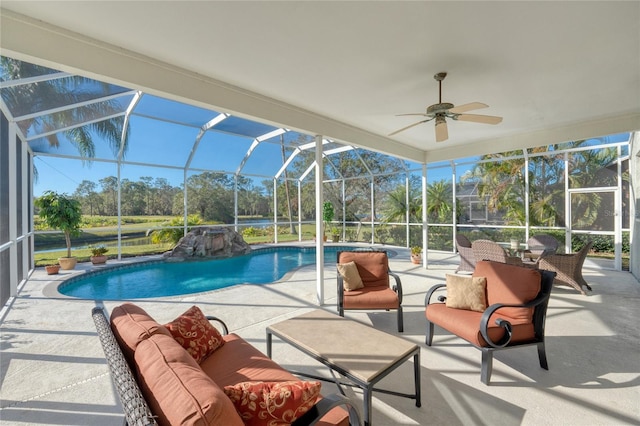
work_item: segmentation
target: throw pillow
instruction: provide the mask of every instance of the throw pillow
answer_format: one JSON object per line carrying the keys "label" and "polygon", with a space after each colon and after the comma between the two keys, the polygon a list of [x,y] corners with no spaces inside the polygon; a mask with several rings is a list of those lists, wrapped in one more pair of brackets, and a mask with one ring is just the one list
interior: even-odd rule
{"label": "throw pillow", "polygon": [[446,306],[450,308],[470,310],[479,312],[483,312],[487,308],[486,285],[486,277],[467,276],[446,274],[446,287],[447,291],[446,302]]}
{"label": "throw pillow", "polygon": [[364,285],[358,271],[357,266],[354,261],[342,264],[337,264],[338,271],[343,278],[343,286],[346,291],[350,291],[362,288],[364,287]]}
{"label": "throw pillow", "polygon": [[197,306],[192,306],[191,308],[170,323],[164,325],[170,332],[176,341],[181,344],[199,364],[216,350],[224,344],[223,337],[219,332],[209,321]]}
{"label": "throw pillow", "polygon": [[230,398],[244,422],[248,426],[287,426],[303,415],[313,407],[320,393],[321,383],[317,381],[286,381],[284,382],[244,382],[223,387],[225,394]]}

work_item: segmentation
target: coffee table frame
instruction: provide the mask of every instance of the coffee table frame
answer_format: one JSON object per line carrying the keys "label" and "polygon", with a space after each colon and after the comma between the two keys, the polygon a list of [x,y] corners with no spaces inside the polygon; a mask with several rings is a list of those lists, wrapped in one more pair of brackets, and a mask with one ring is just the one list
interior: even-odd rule
{"label": "coffee table frame", "polygon": [[[363,390],[364,420],[365,426],[371,426],[372,408],[372,393],[375,391],[416,400],[416,407],[421,407],[420,348],[417,344],[412,350],[381,368],[372,380],[368,381],[355,376],[351,371],[338,363],[332,362],[322,355],[312,351],[312,348],[298,344],[295,336],[280,332],[277,328],[279,323],[266,328],[267,357],[272,358],[272,339],[273,335],[311,357],[349,380],[350,382],[341,381],[334,376],[334,379],[296,372],[294,374],[319,380],[327,381],[336,383],[341,393],[345,394],[341,386],[350,386],[357,387]],[[410,358],[413,358],[414,368],[415,394],[409,394],[374,387],[377,383]],[[353,321],[341,317],[335,316],[342,321]],[[373,329],[369,332],[386,333]],[[300,330],[304,333],[309,331]]]}

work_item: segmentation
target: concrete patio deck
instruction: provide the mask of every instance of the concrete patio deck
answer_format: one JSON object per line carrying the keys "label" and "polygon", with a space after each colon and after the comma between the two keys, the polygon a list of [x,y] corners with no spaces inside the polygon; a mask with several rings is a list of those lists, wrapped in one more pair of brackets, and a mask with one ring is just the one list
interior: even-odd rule
{"label": "concrete patio deck", "polygon": [[[640,424],[640,284],[630,273],[605,270],[589,258],[585,264],[584,276],[594,289],[585,297],[570,288],[554,287],[547,319],[547,352],[549,371],[540,369],[535,348],[528,347],[496,353],[490,387],[480,383],[480,351],[437,327],[433,347],[425,347],[424,296],[433,284],[443,282],[445,273],[453,273],[458,256],[445,253],[430,253],[428,270],[410,264],[408,250],[393,248],[399,255],[391,260],[391,268],[401,275],[404,290],[405,330],[402,336],[421,345],[422,381],[422,408],[417,408],[412,400],[373,392],[373,425],[466,425],[475,424],[512,425],[585,425]],[[39,267],[2,315],[0,329],[1,361],[0,420],[3,425],[121,425],[123,417],[90,314],[92,307],[103,304],[109,311],[121,301],[98,301],[51,297],[51,278]],[[168,322],[196,303],[207,314],[220,316],[232,330],[265,352],[265,327],[269,324],[316,308],[315,266],[299,269],[285,281],[267,285],[242,285],[200,294],[134,301],[160,322]],[[273,358],[285,368],[326,375],[323,366],[275,338]],[[347,312],[348,317],[397,335],[394,312]],[[382,381],[381,386],[407,393],[412,391],[412,365],[408,362]],[[328,267],[325,276],[325,309],[335,312],[335,268]],[[358,390],[346,389],[360,411],[362,396]],[[92,266],[82,263],[75,272],[62,272],[61,276],[80,273]],[[323,394],[336,392],[335,385],[323,382]]]}

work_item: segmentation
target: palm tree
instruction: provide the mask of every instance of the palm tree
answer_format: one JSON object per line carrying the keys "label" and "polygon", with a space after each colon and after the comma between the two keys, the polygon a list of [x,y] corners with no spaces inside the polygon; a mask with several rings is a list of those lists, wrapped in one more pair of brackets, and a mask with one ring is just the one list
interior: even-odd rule
{"label": "palm tree", "polygon": [[427,211],[428,221],[434,223],[445,223],[450,222],[453,209],[452,200],[453,199],[452,195],[453,193],[451,183],[444,180],[440,180],[427,185]]}
{"label": "palm tree", "polygon": [[[503,211],[506,223],[521,225],[525,223],[525,213],[524,204],[525,184],[523,172],[524,162],[523,158],[501,159],[521,155],[521,152],[510,152],[482,156],[480,160],[495,160],[487,162],[479,162],[468,175],[463,176],[462,181],[476,182],[479,196],[484,197],[491,212]],[[534,226],[565,226],[564,209],[565,192],[564,183],[564,156],[548,155],[539,157],[529,163],[530,201],[530,224]],[[616,152],[614,148],[572,152],[568,159],[569,175],[569,187],[574,188],[609,186],[613,183],[607,175],[603,175],[602,171],[616,158]],[[576,225],[586,227],[595,222],[600,214],[601,198],[598,194],[578,194],[572,196],[572,215],[580,221]],[[556,150],[581,147],[586,145],[586,140],[557,144]],[[540,153],[549,151],[547,146],[533,149],[531,153]]]}
{"label": "palm tree", "polygon": [[[100,137],[108,143],[115,155],[119,152],[122,143],[126,144],[129,131],[128,127],[123,139],[124,115],[100,120],[101,117],[109,117],[122,112],[122,108],[115,100],[105,100],[100,102],[86,103],[82,107],[66,109],[49,114],[39,115],[21,120],[17,124],[25,136],[30,129],[33,134],[43,134],[51,147],[59,147],[61,133],[75,146],[83,159],[89,160],[95,156],[94,136]],[[14,116],[18,117],[46,110],[54,106],[71,106],[91,99],[97,88],[103,88],[106,93],[110,93],[110,85],[80,76],[70,76],[65,78],[58,78],[17,85],[3,90],[2,100]],[[0,56],[0,72],[3,81],[12,81],[34,76],[40,76],[55,73],[55,70],[6,57]],[[72,126],[85,122],[89,124],[77,127]],[[67,129],[60,132],[54,131],[58,129]]]}
{"label": "palm tree", "polygon": [[409,212],[409,218],[410,222],[415,222],[420,220],[421,202],[420,188],[415,183],[409,185],[409,204],[407,205],[406,185],[402,184],[398,185],[386,195],[383,211],[383,222],[404,222],[406,219],[407,207]]}

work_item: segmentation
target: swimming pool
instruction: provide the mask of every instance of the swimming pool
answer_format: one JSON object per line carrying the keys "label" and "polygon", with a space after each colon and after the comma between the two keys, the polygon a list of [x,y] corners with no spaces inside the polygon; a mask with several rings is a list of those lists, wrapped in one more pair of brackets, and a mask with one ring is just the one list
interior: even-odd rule
{"label": "swimming pool", "polygon": [[[119,300],[182,295],[219,289],[239,284],[265,284],[274,282],[283,278],[285,274],[303,266],[315,264],[316,247],[296,247],[284,246],[258,249],[247,255],[221,259],[178,262],[168,262],[161,260],[113,267],[98,271],[93,271],[70,279],[59,285],[57,291],[64,295],[84,299]],[[325,264],[335,263],[337,251],[369,249],[365,247],[343,246],[325,246]],[[396,253],[387,249],[389,257],[393,257]]]}

